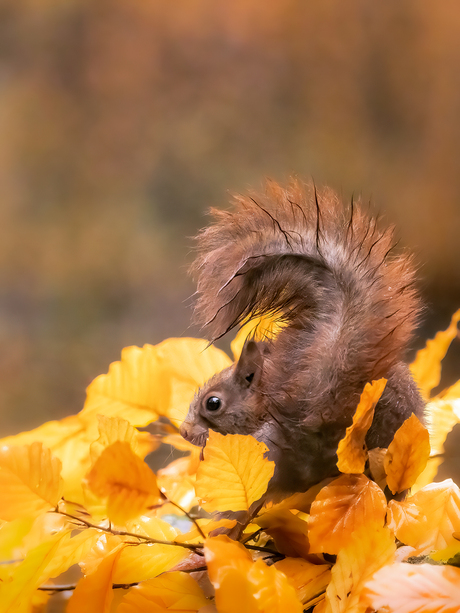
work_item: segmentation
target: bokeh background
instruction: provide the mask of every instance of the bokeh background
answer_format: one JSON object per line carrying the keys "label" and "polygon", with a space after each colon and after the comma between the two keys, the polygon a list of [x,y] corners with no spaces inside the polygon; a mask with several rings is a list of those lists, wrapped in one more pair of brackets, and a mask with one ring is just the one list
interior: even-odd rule
{"label": "bokeh background", "polygon": [[[185,301],[194,289],[186,274],[193,234],[205,223],[204,211],[211,205],[226,206],[230,193],[261,186],[266,175],[285,182],[292,173],[335,187],[348,199],[354,191],[397,225],[401,243],[414,251],[420,265],[421,289],[428,305],[414,349],[437,330],[447,326],[451,313],[460,306],[458,259],[460,236],[460,9],[457,0],[315,0],[230,0],[1,0],[0,17],[0,436],[36,426],[44,421],[77,412],[83,405],[85,387],[131,344],[156,343],[169,336],[198,335],[189,325],[190,310]],[[459,342],[453,346],[444,371],[445,383],[460,376]]]}

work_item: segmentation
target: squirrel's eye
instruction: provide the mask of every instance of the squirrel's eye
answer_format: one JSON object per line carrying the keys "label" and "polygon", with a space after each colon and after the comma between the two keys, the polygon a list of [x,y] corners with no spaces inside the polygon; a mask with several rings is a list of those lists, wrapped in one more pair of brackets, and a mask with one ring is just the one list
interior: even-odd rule
{"label": "squirrel's eye", "polygon": [[211,411],[215,411],[219,409],[221,407],[222,403],[221,399],[219,397],[215,396],[210,396],[206,401],[206,409]]}

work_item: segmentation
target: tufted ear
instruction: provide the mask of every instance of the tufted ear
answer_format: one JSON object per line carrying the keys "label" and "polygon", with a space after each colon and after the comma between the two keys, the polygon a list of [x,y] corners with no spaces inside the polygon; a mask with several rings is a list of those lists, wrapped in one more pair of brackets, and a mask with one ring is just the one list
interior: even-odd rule
{"label": "tufted ear", "polygon": [[235,368],[235,379],[244,387],[248,388],[257,384],[260,380],[263,369],[264,356],[267,352],[266,343],[260,342],[256,342],[253,340],[246,340],[239,359]]}

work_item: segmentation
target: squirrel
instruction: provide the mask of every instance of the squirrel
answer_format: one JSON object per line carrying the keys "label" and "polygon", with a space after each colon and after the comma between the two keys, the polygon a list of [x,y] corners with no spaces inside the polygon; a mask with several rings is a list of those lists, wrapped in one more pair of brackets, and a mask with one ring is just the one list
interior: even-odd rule
{"label": "squirrel", "polygon": [[424,403],[403,357],[421,310],[421,303],[415,287],[415,270],[412,257],[406,254],[392,255],[394,227],[379,229],[378,220],[365,213],[358,201],[345,206],[333,190],[293,180],[286,188],[268,180],[265,193],[234,196],[234,211],[210,210],[216,221],[197,235],[198,255],[190,270],[198,276],[195,318],[209,334],[211,344],[237,326],[259,316],[274,315],[284,325],[274,340],[257,341],[248,337],[238,361],[213,377],[197,392],[180,430],[183,437],[196,445],[204,446],[209,429],[225,434],[249,434],[268,445],[268,458],[275,461],[275,470],[267,495],[273,499],[304,491],[326,478],[338,475],[337,447],[352,419],[365,383],[384,377],[388,381],[376,407],[373,422],[366,437],[367,448],[388,447],[396,431],[412,413],[423,419]]}

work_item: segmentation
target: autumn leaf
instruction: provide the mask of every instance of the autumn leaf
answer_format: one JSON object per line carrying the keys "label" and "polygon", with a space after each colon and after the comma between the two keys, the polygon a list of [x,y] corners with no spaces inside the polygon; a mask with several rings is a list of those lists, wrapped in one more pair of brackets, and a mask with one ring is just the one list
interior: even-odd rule
{"label": "autumn leaf", "polygon": [[275,563],[274,567],[285,574],[289,582],[294,588],[300,601],[302,602],[305,608],[312,606],[311,601],[315,600],[320,594],[324,592],[331,578],[330,564],[314,564],[308,561],[298,558],[287,557],[282,560]]}
{"label": "autumn leaf", "polygon": [[388,611],[388,613],[457,613],[460,609],[460,569],[449,566],[436,566],[428,564],[420,564],[416,565],[400,563],[384,567],[377,571],[371,580],[367,582],[361,598],[363,602],[376,610]]}
{"label": "autumn leaf", "polygon": [[425,487],[404,502],[391,501],[389,505],[388,522],[390,527],[400,541],[417,549],[418,555],[425,554],[438,550],[444,549],[455,542],[454,532],[460,532],[460,489],[450,478],[440,483],[433,483]]}
{"label": "autumn leaf", "polygon": [[307,556],[309,552],[308,529],[308,524],[288,510],[279,510],[268,511],[253,521],[275,540],[276,549],[287,556],[296,557],[303,557]]}
{"label": "autumn leaf", "polygon": [[450,325],[445,331],[441,331],[436,334],[434,339],[428,340],[425,347],[417,352],[416,358],[410,366],[411,371],[422,393],[426,399],[429,398],[431,390],[439,385],[441,374],[441,362],[446,354],[451,343],[456,337],[458,333],[457,325],[460,318],[460,308],[452,317]]}
{"label": "autumn leaf", "polygon": [[50,537],[44,542],[29,551],[24,560],[17,565],[7,577],[0,581],[0,610],[3,613],[29,613],[31,604],[35,591],[41,584],[46,573],[46,569],[53,561],[63,539],[68,538],[69,530],[63,530]]}
{"label": "autumn leaf", "polygon": [[119,417],[108,417],[104,415],[97,415],[98,422],[99,438],[90,445],[90,454],[91,462],[94,464],[105,448],[117,441],[125,442],[129,443],[133,452],[140,457],[143,458],[159,445],[148,432],[140,432],[135,428],[126,420]]}
{"label": "autumn leaf", "polygon": [[277,314],[255,317],[241,327],[233,341],[231,343],[231,350],[236,362],[239,358],[245,342],[248,337],[252,338],[256,341],[259,341],[269,339],[273,339],[285,325],[283,322],[280,322],[280,315]]}
{"label": "autumn leaf", "polygon": [[[173,461],[164,468],[157,471],[157,482],[160,489],[167,495],[168,499],[172,501],[188,511],[194,505],[199,503],[195,493],[195,477],[200,461],[201,449],[194,446],[189,456],[184,457]],[[163,514],[171,511],[171,505],[165,504],[160,511]]]}
{"label": "autumn leaf", "polygon": [[427,404],[425,412],[426,416],[428,429],[430,434],[430,441],[433,454],[442,454],[444,451],[444,443],[447,436],[455,424],[460,422],[460,411],[457,412],[452,401],[437,398]]}
{"label": "autumn leaf", "polygon": [[430,454],[429,434],[427,430],[421,423],[419,419],[413,413],[395,433],[393,440],[390,444],[384,459],[384,466],[387,477],[387,484],[393,494],[409,489],[415,482],[417,478],[425,468]]}
{"label": "autumn leaf", "polygon": [[2,499],[0,510],[0,518],[8,521],[21,517],[33,516],[49,510],[55,507],[62,496],[63,482],[61,476],[61,462],[56,458],[52,456],[51,452],[40,443],[36,442],[30,445],[17,447],[3,447],[0,451],[0,488]]}
{"label": "autumn leaf", "polygon": [[106,501],[107,509],[107,515],[116,525],[123,525],[127,520],[135,518],[148,511],[151,507],[159,502],[160,493],[157,484],[155,475],[144,461],[134,454],[128,442],[117,441],[104,449],[86,478],[88,486],[95,495]]}
{"label": "autumn leaf", "polygon": [[384,491],[387,484],[386,483],[386,476],[384,468],[384,458],[386,454],[387,450],[386,448],[376,448],[369,450],[369,468],[372,478],[379,486]]}
{"label": "autumn leaf", "polygon": [[117,613],[139,613],[152,611],[176,611],[180,613],[194,613],[209,603],[202,590],[189,574],[181,572],[172,572],[141,583],[137,586],[131,588],[117,609]]}
{"label": "autumn leaf", "polygon": [[352,533],[346,546],[339,551],[336,562],[331,572],[331,580],[326,591],[325,613],[365,613],[366,605],[360,602],[360,596],[364,585],[378,569],[393,562],[396,546],[394,539],[388,528],[384,527],[369,529],[363,527]]}
{"label": "autumn leaf", "polygon": [[283,613],[287,610],[291,613],[302,613],[303,607],[294,590],[284,574],[272,566],[267,566],[260,558],[254,563],[244,546],[223,535],[206,540],[204,549],[209,577],[215,589],[216,605],[219,613],[235,613],[235,602],[238,602],[238,613]]}
{"label": "autumn leaf", "polygon": [[331,554],[336,554],[349,543],[352,536],[359,528],[364,527],[370,532],[376,530],[384,525],[386,510],[386,499],[381,489],[372,481],[362,475],[344,475],[336,479],[321,490],[312,505],[309,526],[310,551],[318,553],[323,552]]}
{"label": "autumn leaf", "polygon": [[[114,573],[114,582],[126,584],[147,580],[172,569],[188,555],[189,551],[181,546],[141,543],[123,549],[117,563]],[[166,522],[155,517],[136,520],[135,522],[129,522],[127,526],[129,532],[159,540],[173,543],[179,533]]]}
{"label": "autumn leaf", "polygon": [[269,450],[264,443],[258,441],[251,436],[235,435],[222,435],[210,430],[208,439],[204,452],[204,460],[200,465],[197,472],[196,487],[197,494],[202,500],[202,505],[205,510],[210,512],[219,510],[248,511],[251,505],[262,497],[274,472],[274,463],[264,458],[264,453]]}
{"label": "autumn leaf", "polygon": [[385,388],[387,380],[383,378],[371,383],[367,383],[361,395],[359,404],[353,417],[353,422],[351,426],[347,428],[345,436],[339,443],[337,453],[338,459],[337,466],[340,472],[349,474],[360,473],[364,471],[367,458],[367,450],[365,442],[365,438],[373,420],[375,407]]}
{"label": "autumn leaf", "polygon": [[100,562],[94,572],[83,577],[79,582],[69,601],[66,613],[79,613],[84,610],[87,613],[110,613],[113,596],[113,573],[120,555],[125,545],[121,543],[116,547]]}

